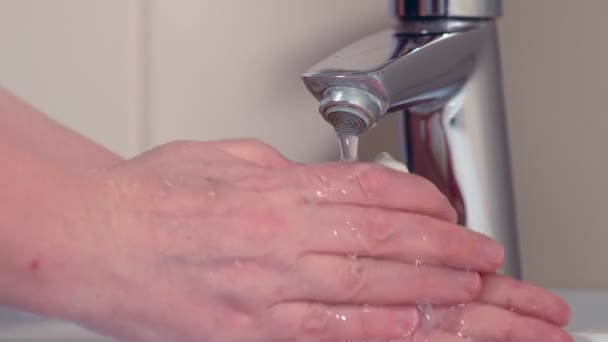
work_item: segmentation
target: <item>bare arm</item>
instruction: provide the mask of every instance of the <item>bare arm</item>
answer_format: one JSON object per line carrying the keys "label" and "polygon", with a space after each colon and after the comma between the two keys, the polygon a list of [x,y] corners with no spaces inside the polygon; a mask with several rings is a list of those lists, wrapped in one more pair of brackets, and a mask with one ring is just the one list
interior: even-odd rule
{"label": "bare arm", "polygon": [[25,103],[0,87],[0,144],[17,144],[31,151],[48,157],[82,165],[103,167],[121,161],[122,158],[82,136],[48,118],[31,106]]}
{"label": "bare arm", "polygon": [[[68,265],[69,256],[64,255],[69,248],[63,245],[65,238],[60,241],[59,236],[65,235],[64,227],[68,225],[67,220],[75,220],[85,212],[79,205],[83,200],[76,197],[86,185],[78,179],[83,175],[122,161],[120,157],[53,121],[0,87],[0,284],[0,304],[7,304],[41,313],[55,314],[51,309],[54,296],[50,294],[54,284],[72,265]],[[76,214],[67,214],[71,211],[80,211]]]}
{"label": "bare arm", "polygon": [[[6,93],[0,94],[0,303],[36,313],[74,321],[103,334],[128,341],[245,341],[394,340],[414,341],[491,340],[537,340],[572,341],[557,325],[567,321],[567,306],[549,293],[505,278],[486,276],[484,287],[479,273],[492,274],[499,268],[503,257],[501,247],[487,238],[450,222],[455,213],[438,190],[418,177],[364,164],[298,165],[285,159],[269,146],[252,141],[188,142],[166,144],[126,162],[49,120]],[[417,329],[421,318],[416,304],[420,298],[441,306],[428,330]],[[418,267],[421,259],[427,267]]]}

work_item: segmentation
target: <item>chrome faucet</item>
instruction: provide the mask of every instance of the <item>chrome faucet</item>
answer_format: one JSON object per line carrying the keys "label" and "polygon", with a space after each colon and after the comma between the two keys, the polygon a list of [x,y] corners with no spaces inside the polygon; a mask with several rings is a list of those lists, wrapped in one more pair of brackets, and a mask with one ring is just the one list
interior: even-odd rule
{"label": "chrome faucet", "polygon": [[399,21],[394,27],[365,38],[339,51],[313,67],[302,77],[306,87],[320,102],[319,110],[326,121],[333,125],[338,133],[359,135],[370,129],[387,114],[396,112],[400,119],[403,160],[411,171],[431,180],[446,195],[458,212],[460,223],[495,239],[505,246],[505,264],[501,271],[517,278],[521,277],[520,255],[511,181],[510,165],[497,37],[496,20],[501,16],[502,5],[500,0],[393,0],[392,8]]}

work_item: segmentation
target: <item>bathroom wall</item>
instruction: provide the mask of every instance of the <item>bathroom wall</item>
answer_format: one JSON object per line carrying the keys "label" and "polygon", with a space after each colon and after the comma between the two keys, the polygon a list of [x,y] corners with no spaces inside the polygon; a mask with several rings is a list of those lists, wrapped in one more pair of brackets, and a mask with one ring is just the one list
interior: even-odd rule
{"label": "bathroom wall", "polygon": [[571,1],[567,0],[505,0],[505,17],[501,24],[504,71],[516,190],[526,271],[529,278],[548,285],[596,287],[608,287],[608,269],[603,265],[608,258],[608,220],[606,214],[608,210],[608,154],[604,151],[608,145],[608,113],[606,109],[608,90],[608,46],[605,42],[606,24],[605,15],[608,11],[608,1],[600,0]]}
{"label": "bathroom wall", "polygon": [[39,1],[34,0],[0,0],[0,85],[8,88],[62,122],[116,151],[130,155],[139,150],[137,134],[139,124],[134,104],[137,100],[139,54],[137,37],[132,36],[138,17],[135,2],[116,0],[108,1],[100,0],[90,1],[68,0]]}
{"label": "bathroom wall", "polygon": [[[384,1],[372,0],[245,1],[131,0],[57,0],[45,2],[34,0],[1,0],[0,5],[0,83],[64,123],[127,157],[172,139],[212,139],[243,136],[263,138],[291,158],[305,162],[332,160],[337,154],[332,130],[316,115],[317,104],[304,89],[298,76],[315,62],[354,39],[391,24]],[[608,4],[605,0],[587,0],[576,6],[567,0],[507,0],[500,26],[517,202],[527,279],[552,287],[608,287],[608,270],[602,270],[608,236],[604,215],[608,208],[603,196],[607,191],[608,157],[603,151],[608,119],[602,104],[608,90],[608,47],[603,43],[604,19]],[[387,121],[365,138],[363,156],[388,149],[395,153],[395,122]]]}

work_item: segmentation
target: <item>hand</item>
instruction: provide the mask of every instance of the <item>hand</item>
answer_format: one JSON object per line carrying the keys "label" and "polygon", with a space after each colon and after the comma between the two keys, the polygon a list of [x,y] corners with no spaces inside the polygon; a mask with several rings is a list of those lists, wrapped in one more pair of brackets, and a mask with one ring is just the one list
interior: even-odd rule
{"label": "hand", "polygon": [[[411,341],[442,342],[469,340],[485,341],[572,341],[571,337],[559,328],[569,323],[569,308],[561,299],[538,287],[497,274],[488,274],[483,276],[484,289],[481,295],[475,302],[446,307],[435,307],[428,305],[419,305],[421,319],[421,323],[414,333],[405,340]],[[387,167],[404,172],[408,172],[406,166],[395,160],[389,154],[382,153],[377,156],[376,161]]]}
{"label": "hand", "polygon": [[75,300],[66,306],[62,315],[108,335],[133,341],[260,341],[323,341],[393,339],[410,334],[420,321],[415,305],[417,299],[446,306],[478,298],[482,282],[477,272],[495,272],[502,263],[502,248],[484,236],[454,225],[455,214],[445,198],[428,182],[416,176],[400,173],[375,165],[337,163],[309,166],[291,163],[266,145],[251,141],[225,141],[207,143],[171,143],[115,166],[90,181],[101,185],[98,190],[86,193],[103,193],[102,198],[82,197],[90,214],[77,234],[79,247],[70,260],[77,260],[78,278],[68,276]]}
{"label": "hand", "polygon": [[474,302],[455,306],[423,309],[421,324],[415,333],[403,342],[416,342],[420,341],[435,342],[452,342],[473,341],[496,342],[572,342],[573,338],[560,328],[569,322],[569,308],[563,300],[547,291],[527,283],[523,282],[501,275],[492,274],[483,276],[484,288],[479,298]]}

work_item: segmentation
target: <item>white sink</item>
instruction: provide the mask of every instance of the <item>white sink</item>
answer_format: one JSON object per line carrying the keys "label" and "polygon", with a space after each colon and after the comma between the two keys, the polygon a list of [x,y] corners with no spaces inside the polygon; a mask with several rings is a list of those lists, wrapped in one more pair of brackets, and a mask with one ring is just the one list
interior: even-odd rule
{"label": "white sink", "polygon": [[[94,335],[79,327],[74,325],[20,313],[6,309],[0,308],[0,342],[110,342],[110,339]],[[577,342],[608,342],[608,291],[557,290],[556,292],[565,298],[572,308],[572,320],[568,330],[574,335]]]}
{"label": "white sink", "polygon": [[564,298],[571,307],[572,313],[572,318],[568,330],[574,335],[577,342],[608,342],[608,291],[555,290],[555,292]]}
{"label": "white sink", "polygon": [[110,340],[91,333],[75,325],[17,312],[4,308],[0,307],[0,342],[98,342],[109,342]]}

